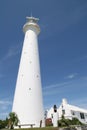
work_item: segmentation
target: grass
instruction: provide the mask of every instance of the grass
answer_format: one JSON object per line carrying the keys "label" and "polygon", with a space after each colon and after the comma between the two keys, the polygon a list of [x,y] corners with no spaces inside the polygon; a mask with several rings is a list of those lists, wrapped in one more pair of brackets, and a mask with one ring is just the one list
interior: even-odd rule
{"label": "grass", "polygon": [[[45,127],[43,128],[25,128],[13,129],[11,130],[58,130],[57,126],[56,128],[52,127]],[[3,130],[10,130],[8,129],[0,129]]]}
{"label": "grass", "polygon": [[27,128],[15,129],[16,130],[58,130],[57,126],[56,128],[52,127],[45,127],[43,128]]}

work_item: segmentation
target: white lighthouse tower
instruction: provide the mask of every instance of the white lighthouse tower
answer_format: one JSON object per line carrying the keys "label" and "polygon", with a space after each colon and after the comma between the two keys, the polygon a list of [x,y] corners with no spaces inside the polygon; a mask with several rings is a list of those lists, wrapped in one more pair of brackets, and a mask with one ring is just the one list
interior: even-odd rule
{"label": "white lighthouse tower", "polygon": [[43,127],[45,126],[44,121],[44,112],[43,108],[42,91],[41,83],[40,68],[39,60],[38,43],[38,37],[37,37],[40,32],[40,28],[38,24],[37,25],[38,20],[37,18],[31,17],[27,17],[27,21],[23,28],[23,30],[25,33],[24,43],[23,46],[21,58],[19,68],[17,80],[15,92],[14,98],[12,111],[15,112],[18,116],[20,123],[19,121],[19,125],[23,128],[32,127]]}

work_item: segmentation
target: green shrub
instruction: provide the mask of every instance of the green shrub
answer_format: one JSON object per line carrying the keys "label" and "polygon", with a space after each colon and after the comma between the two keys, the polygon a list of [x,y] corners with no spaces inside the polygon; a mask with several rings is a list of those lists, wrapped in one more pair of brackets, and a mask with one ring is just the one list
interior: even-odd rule
{"label": "green shrub", "polygon": [[72,121],[72,125],[82,125],[82,124],[77,118],[73,118]]}
{"label": "green shrub", "polygon": [[73,120],[67,119],[66,120],[63,116],[62,119],[58,121],[58,126],[63,127],[69,126],[72,125],[82,125],[82,123],[76,118],[71,119]]}
{"label": "green shrub", "polygon": [[7,125],[7,120],[0,120],[0,129],[5,128]]}

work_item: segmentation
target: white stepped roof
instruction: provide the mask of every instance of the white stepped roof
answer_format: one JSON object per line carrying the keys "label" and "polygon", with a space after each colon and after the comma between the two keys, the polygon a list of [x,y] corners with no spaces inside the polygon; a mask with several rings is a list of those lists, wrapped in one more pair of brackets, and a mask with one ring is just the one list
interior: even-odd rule
{"label": "white stepped roof", "polygon": [[[76,111],[84,113],[87,113],[87,110],[79,107],[77,106],[72,105],[68,104],[66,99],[64,99],[63,98],[62,103],[58,109],[57,108],[58,112],[61,108],[62,106],[64,109],[73,110],[71,111]],[[49,112],[53,112],[53,107],[52,107],[47,111]]]}
{"label": "white stepped roof", "polygon": [[63,99],[62,102],[61,106],[59,107],[61,107],[75,111],[84,112],[82,113],[87,113],[87,110],[73,105],[68,104],[67,100],[65,99]]}
{"label": "white stepped roof", "polygon": [[66,106],[67,108],[72,110],[75,111],[79,111],[85,113],[87,113],[87,110],[80,108],[79,107],[68,104],[66,104]]}

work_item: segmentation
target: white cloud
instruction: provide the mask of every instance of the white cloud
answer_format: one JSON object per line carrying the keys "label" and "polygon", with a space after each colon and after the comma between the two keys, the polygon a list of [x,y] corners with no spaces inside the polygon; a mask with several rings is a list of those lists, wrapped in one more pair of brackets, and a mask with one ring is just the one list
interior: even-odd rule
{"label": "white cloud", "polygon": [[9,101],[0,100],[0,105],[11,105],[12,103],[13,102]]}
{"label": "white cloud", "polygon": [[8,108],[8,106],[6,105],[2,105],[1,108],[1,110],[7,110]]}
{"label": "white cloud", "polygon": [[6,117],[7,115],[8,117],[8,114],[12,105],[12,102],[8,100],[0,100],[0,119],[5,119]]}
{"label": "white cloud", "polygon": [[12,103],[13,102],[9,101],[0,100],[0,111],[7,110],[8,110],[9,106],[13,105],[12,104]]}
{"label": "white cloud", "polygon": [[73,74],[71,74],[65,77],[65,79],[73,79],[74,78],[79,74],[75,73]]}
{"label": "white cloud", "polygon": [[[55,84],[43,87],[43,95],[46,96],[50,95],[53,96],[51,95],[62,94],[64,92],[69,90],[68,87],[70,88],[70,87],[73,82],[71,81],[67,81],[69,82],[58,83],[60,84]],[[66,90],[66,88],[67,88],[67,89]]]}
{"label": "white cloud", "polygon": [[87,80],[87,76],[86,76],[82,78],[85,80]]}
{"label": "white cloud", "polygon": [[6,118],[7,116],[8,118],[9,112],[0,112],[0,118],[1,120],[5,120]]}
{"label": "white cloud", "polygon": [[67,85],[71,83],[72,82],[64,82],[62,83],[54,84],[43,87],[43,89],[47,89],[56,88],[58,87],[59,89],[59,87]]}
{"label": "white cloud", "polygon": [[3,59],[6,60],[18,54],[19,52],[20,54],[20,50],[19,47],[21,46],[18,45],[16,46],[14,46],[10,47],[7,53]]}
{"label": "white cloud", "polygon": [[71,102],[72,104],[80,107],[83,108],[87,109],[87,97],[83,97],[73,100],[71,100]]}
{"label": "white cloud", "polygon": [[[66,82],[64,82],[60,83],[47,86],[44,86],[43,89],[43,93],[44,99],[47,95],[48,97],[51,96],[57,97],[57,95],[62,96],[62,95],[65,96],[69,94],[70,94],[74,95],[75,93],[75,88],[76,86],[76,90],[77,92],[77,88],[79,85],[78,91],[79,93],[80,89],[82,89],[83,86],[85,89],[86,81],[85,81],[83,85],[83,79],[82,78],[78,78],[78,79],[69,80]],[[73,78],[75,77],[73,76],[72,76]],[[49,98],[45,99],[48,100],[48,99]]]}
{"label": "white cloud", "polygon": [[0,116],[7,116],[9,114],[6,112],[2,112],[4,113],[0,113]]}
{"label": "white cloud", "polygon": [[9,47],[9,48],[7,52],[2,58],[0,61],[0,65],[1,64],[10,58],[11,58],[19,54],[21,50],[21,44],[17,44],[19,45]]}

